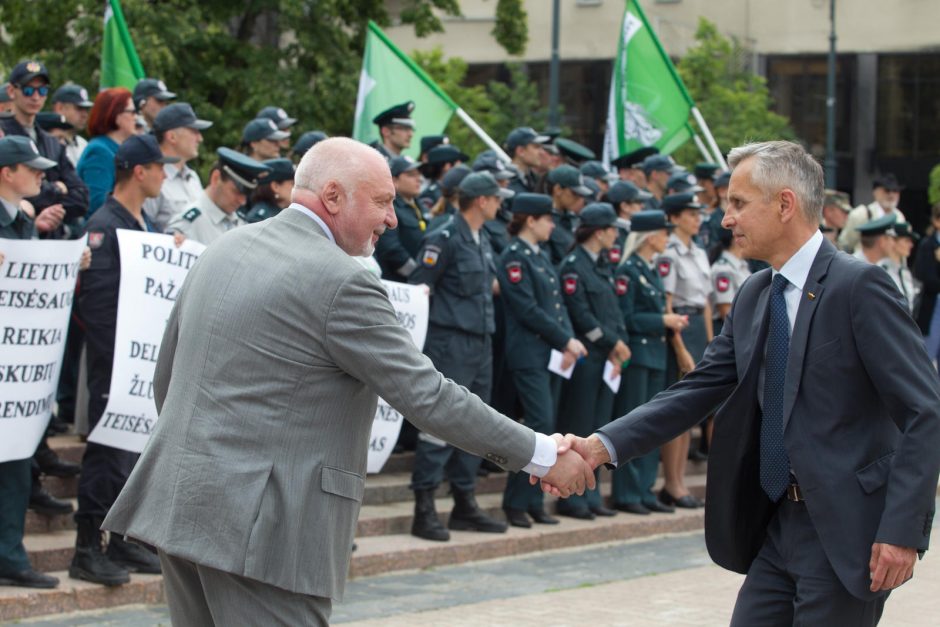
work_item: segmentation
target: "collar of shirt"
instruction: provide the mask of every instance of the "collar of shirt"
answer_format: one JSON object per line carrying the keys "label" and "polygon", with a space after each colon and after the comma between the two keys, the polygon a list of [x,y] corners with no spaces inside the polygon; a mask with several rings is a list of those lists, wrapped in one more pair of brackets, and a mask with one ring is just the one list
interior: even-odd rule
{"label": "collar of shirt", "polygon": [[[789,260],[783,265],[779,271],[789,282],[787,289],[795,288],[801,292],[806,282],[810,269],[823,242],[824,238],[821,232],[817,230]],[[775,276],[778,272],[774,271],[771,276]]]}
{"label": "collar of shirt", "polygon": [[335,238],[330,229],[320,216],[309,209],[297,203],[292,203],[288,208],[292,208],[306,215],[319,225],[325,233],[331,242],[335,243]]}
{"label": "collar of shirt", "polygon": [[168,180],[179,178],[182,179],[187,182],[194,171],[186,165],[184,163],[181,168],[174,164],[166,163],[168,164],[164,164],[164,170]]}
{"label": "collar of shirt", "polygon": [[599,257],[598,253],[593,252],[586,247],[582,245],[581,247],[584,251],[595,264],[598,261]]}
{"label": "collar of shirt", "polygon": [[204,191],[197,204],[199,209],[210,219],[213,224],[218,225],[224,220],[233,220],[234,214],[229,214],[225,212],[214,203],[205,191]]}
{"label": "collar of shirt", "polygon": [[680,255],[688,255],[691,251],[691,246],[686,246],[678,237],[675,233],[671,233],[669,237],[669,244],[672,244]]}
{"label": "collar of shirt", "polygon": [[13,222],[16,218],[19,210],[17,206],[2,198],[0,198],[0,204],[5,209],[4,214],[0,215],[0,226],[7,226]]}
{"label": "collar of shirt", "polygon": [[539,243],[533,243],[526,240],[522,238],[518,238],[529,247],[531,248],[533,252],[538,253],[540,252],[540,248],[538,244]]}
{"label": "collar of shirt", "polygon": [[726,249],[725,251],[723,251],[721,256],[731,265],[735,268],[739,270],[743,270],[749,268],[747,261],[738,257]]}

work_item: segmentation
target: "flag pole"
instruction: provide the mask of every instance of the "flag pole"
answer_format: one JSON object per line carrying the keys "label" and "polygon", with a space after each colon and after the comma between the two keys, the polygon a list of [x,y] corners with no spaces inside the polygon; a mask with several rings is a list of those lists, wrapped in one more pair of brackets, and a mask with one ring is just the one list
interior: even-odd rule
{"label": "flag pole", "polygon": [[456,114],[487,146],[495,152],[498,157],[508,163],[512,161],[498,144],[460,107],[457,107]]}
{"label": "flag pole", "polygon": [[707,161],[711,161],[713,157],[707,150],[701,138],[697,133],[693,133],[693,139],[699,151],[703,158]]}
{"label": "flag pole", "polygon": [[728,167],[716,142],[708,126],[700,112],[697,106],[692,106],[691,111],[696,122],[702,131],[715,158],[717,163],[721,165],[727,171]]}

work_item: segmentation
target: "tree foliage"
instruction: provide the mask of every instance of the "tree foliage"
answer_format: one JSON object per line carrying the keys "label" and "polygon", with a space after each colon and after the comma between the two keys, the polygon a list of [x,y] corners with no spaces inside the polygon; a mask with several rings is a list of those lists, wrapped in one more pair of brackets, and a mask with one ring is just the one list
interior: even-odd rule
{"label": "tree foliage", "polygon": [[[687,88],[709,126],[721,150],[726,151],[745,142],[778,139],[793,139],[795,135],[787,118],[772,111],[772,100],[764,78],[750,71],[745,62],[749,52],[735,39],[729,39],[721,34],[714,23],[701,17],[695,36],[695,43],[678,62],[677,68]],[[702,158],[693,143],[688,143],[675,153],[679,163],[692,163]]]}
{"label": "tree foliage", "polygon": [[496,23],[491,33],[498,43],[510,54],[517,55],[524,53],[528,40],[527,14],[521,0],[498,0],[496,12]]}
{"label": "tree foliage", "polygon": [[929,173],[928,194],[928,200],[931,205],[934,205],[940,203],[940,164],[935,165]]}

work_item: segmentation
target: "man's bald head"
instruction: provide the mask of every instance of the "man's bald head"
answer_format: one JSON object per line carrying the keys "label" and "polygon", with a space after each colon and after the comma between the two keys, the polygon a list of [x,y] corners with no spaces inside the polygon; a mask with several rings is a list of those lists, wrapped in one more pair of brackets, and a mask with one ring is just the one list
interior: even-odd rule
{"label": "man's bald head", "polygon": [[333,137],[319,142],[304,154],[295,172],[295,189],[311,191],[318,194],[328,182],[334,181],[340,184],[347,193],[351,193],[359,183],[363,182],[365,173],[376,173],[391,176],[387,162],[378,151],[363,143],[344,137]]}

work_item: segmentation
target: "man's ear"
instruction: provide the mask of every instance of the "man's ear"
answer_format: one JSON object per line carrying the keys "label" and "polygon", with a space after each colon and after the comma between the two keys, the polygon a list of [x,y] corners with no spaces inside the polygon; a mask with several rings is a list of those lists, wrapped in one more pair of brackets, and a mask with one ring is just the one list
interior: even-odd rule
{"label": "man's ear", "polygon": [[790,188],[785,188],[778,195],[779,201],[779,205],[778,209],[782,223],[786,223],[793,219],[800,210],[795,193]]}
{"label": "man's ear", "polygon": [[345,191],[338,181],[331,180],[324,185],[319,194],[321,201],[328,212],[333,215],[337,214],[345,204],[346,196]]}

